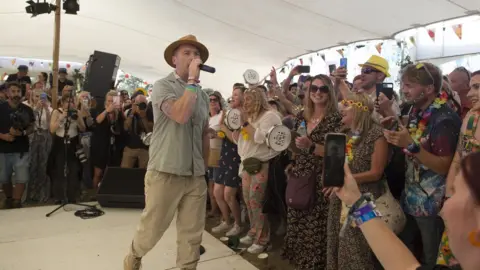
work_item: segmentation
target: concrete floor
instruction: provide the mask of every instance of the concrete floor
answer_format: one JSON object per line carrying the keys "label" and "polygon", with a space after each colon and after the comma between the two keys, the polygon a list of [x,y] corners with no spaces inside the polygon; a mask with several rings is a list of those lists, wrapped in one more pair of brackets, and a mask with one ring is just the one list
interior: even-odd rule
{"label": "concrete floor", "polygon": [[[67,206],[65,210],[60,210],[48,219],[44,215],[55,208],[52,206],[46,206],[11,210],[0,210],[0,270],[123,270],[123,259],[127,251],[140,216],[141,211],[124,209],[105,209],[105,215],[94,219],[84,220],[74,216],[74,206]],[[197,270],[254,270],[258,269],[205,231],[202,244],[206,249],[206,253],[202,256]],[[143,260],[145,270],[175,269],[176,249],[176,231],[173,223],[159,243]]]}

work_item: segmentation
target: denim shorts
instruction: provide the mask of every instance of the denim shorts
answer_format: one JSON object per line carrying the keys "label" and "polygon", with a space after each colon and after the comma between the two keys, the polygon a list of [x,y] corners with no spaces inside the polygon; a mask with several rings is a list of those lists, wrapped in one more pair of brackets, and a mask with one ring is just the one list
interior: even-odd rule
{"label": "denim shorts", "polygon": [[26,184],[29,180],[29,152],[25,153],[0,153],[0,184],[8,183],[11,182],[12,176],[14,172],[15,174],[14,182],[20,184]]}
{"label": "denim shorts", "polygon": [[209,181],[216,181],[218,179],[220,171],[219,172],[219,168],[208,167],[208,177]]}

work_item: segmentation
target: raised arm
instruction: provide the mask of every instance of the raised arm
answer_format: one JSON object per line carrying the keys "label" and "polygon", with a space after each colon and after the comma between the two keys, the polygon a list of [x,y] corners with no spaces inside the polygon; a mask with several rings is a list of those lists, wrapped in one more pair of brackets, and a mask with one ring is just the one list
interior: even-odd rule
{"label": "raised arm", "polygon": [[159,107],[164,114],[172,120],[180,124],[184,124],[188,122],[192,115],[195,108],[196,101],[197,97],[197,91],[201,91],[199,86],[195,85],[194,82],[190,82],[185,88],[183,95],[179,98],[177,98],[172,87],[164,80],[155,83],[153,89],[154,105]]}

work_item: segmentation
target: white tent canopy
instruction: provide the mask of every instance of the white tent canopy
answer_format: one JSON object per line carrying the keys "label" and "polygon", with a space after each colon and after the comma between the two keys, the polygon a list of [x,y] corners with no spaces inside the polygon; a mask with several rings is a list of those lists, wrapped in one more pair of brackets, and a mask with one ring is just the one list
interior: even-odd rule
{"label": "white tent canopy", "polygon": [[[209,48],[211,57],[206,63],[217,68],[216,75],[202,74],[202,85],[229,93],[234,82],[243,82],[242,73],[251,67],[263,75],[267,74],[271,66],[281,66],[288,59],[320,49],[360,40],[387,38],[416,24],[423,25],[451,18],[464,16],[471,12],[480,10],[480,0],[367,0],[363,1],[345,0],[260,0],[80,0],[80,10],[77,16],[62,14],[60,57],[61,61],[85,62],[94,49],[117,54],[122,58],[120,69],[152,82],[172,71],[163,58],[163,51],[169,43],[187,34],[193,34]],[[0,23],[3,29],[0,41],[0,55],[7,56],[44,59],[52,59],[54,14],[43,14],[31,19],[25,11],[26,2],[19,0],[0,0]]]}

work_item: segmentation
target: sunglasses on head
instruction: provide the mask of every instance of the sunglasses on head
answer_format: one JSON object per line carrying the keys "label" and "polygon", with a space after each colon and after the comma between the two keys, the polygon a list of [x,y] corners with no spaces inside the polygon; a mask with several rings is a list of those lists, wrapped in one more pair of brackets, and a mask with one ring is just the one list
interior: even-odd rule
{"label": "sunglasses on head", "polygon": [[319,91],[322,93],[329,93],[329,87],[325,85],[321,86],[311,85],[310,87],[310,91],[311,93],[315,93]]}
{"label": "sunglasses on head", "polygon": [[368,74],[366,75],[373,73],[379,72],[378,70],[371,68],[366,67],[368,68],[364,68],[361,70],[361,74]]}
{"label": "sunglasses on head", "polygon": [[434,78],[431,73],[428,69],[423,63],[420,63],[416,65],[416,69],[419,70],[423,68],[429,77],[431,81],[431,84],[434,84],[435,81]]}

